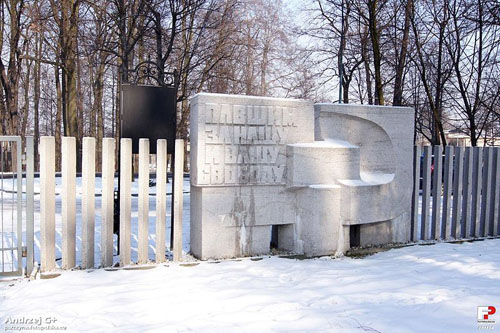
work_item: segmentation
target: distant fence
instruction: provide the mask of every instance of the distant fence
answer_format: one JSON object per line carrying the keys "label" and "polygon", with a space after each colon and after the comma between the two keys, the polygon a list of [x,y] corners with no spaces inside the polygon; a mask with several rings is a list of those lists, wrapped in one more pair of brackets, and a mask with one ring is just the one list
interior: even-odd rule
{"label": "distant fence", "polygon": [[[0,136],[0,276],[12,276],[21,275],[25,266],[27,271],[31,271],[33,267],[33,205],[27,205],[26,212],[23,209],[23,176],[22,139],[18,136]],[[33,202],[33,178],[27,177],[25,184],[26,191],[25,194],[26,200]],[[28,158],[24,160],[27,171],[33,171],[33,160]],[[28,138],[26,142],[26,148],[28,152],[33,152],[33,140]]]}
{"label": "distant fence", "polygon": [[412,201],[412,211],[411,236],[413,241],[424,240],[444,240],[477,238],[500,235],[500,148],[488,147],[472,147],[434,146],[414,147],[414,185]]}
{"label": "distant fence", "polygon": [[[41,137],[40,144],[40,225],[41,238],[40,245],[41,271],[51,271],[56,269],[55,250],[56,246],[55,235],[56,206],[55,199],[55,137]],[[76,267],[76,139],[71,137],[63,137],[61,146],[62,204],[61,215],[62,225],[61,268],[68,269]],[[85,136],[82,143],[81,254],[81,268],[94,268],[95,240],[95,195],[96,191],[95,180],[95,153],[96,139]],[[113,233],[114,205],[115,139],[105,138],[102,143],[102,191],[100,257],[101,267],[110,267],[113,263],[113,252],[114,248]],[[119,248],[120,254],[119,263],[123,266],[131,264],[131,224],[132,140],[124,138],[120,140],[120,174],[119,178],[120,226]],[[148,262],[149,206],[149,139],[140,139],[139,144],[138,216],[137,236],[137,264],[144,264]],[[156,214],[155,243],[156,263],[165,261],[166,192],[167,176],[167,140],[157,140],[156,175]],[[180,260],[182,255],[182,196],[184,153],[184,140],[176,140],[175,147],[174,185],[172,199],[174,216],[173,260]]]}

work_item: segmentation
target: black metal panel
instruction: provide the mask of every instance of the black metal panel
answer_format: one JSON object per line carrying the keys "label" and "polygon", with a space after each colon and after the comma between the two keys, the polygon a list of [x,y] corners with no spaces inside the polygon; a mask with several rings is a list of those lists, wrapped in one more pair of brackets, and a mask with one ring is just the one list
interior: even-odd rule
{"label": "black metal panel", "polygon": [[122,94],[121,137],[133,139],[132,148],[133,153],[138,153],[139,141],[140,138],[148,138],[150,141],[150,153],[156,153],[156,139],[167,139],[167,148],[169,153],[174,151],[174,145],[176,129],[176,91],[174,87],[164,87],[133,85],[122,85]]}

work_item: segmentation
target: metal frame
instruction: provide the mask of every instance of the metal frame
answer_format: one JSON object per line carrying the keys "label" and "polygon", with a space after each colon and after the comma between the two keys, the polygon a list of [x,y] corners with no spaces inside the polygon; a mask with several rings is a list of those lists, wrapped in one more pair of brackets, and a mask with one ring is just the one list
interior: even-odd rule
{"label": "metal frame", "polygon": [[26,262],[26,275],[30,275],[34,267],[34,137],[26,137],[26,245],[27,249]]}
{"label": "metal frame", "polygon": [[[21,275],[23,270],[22,261],[23,238],[22,231],[22,153],[22,140],[20,136],[0,136],[0,142],[11,142],[16,144],[16,155],[17,159],[16,168],[17,192],[17,247],[4,248],[0,246],[0,252],[2,256],[2,267],[0,271],[0,276],[17,276]],[[4,271],[3,252],[16,250],[17,248],[17,271]],[[1,231],[3,234],[3,212],[2,210],[2,227]],[[3,182],[3,175],[1,175],[2,179]],[[14,178],[14,171],[13,176]],[[2,198],[3,200],[3,193]]]}
{"label": "metal frame", "polygon": [[[171,72],[164,71],[159,65],[148,57],[148,59],[139,63],[132,69],[125,69],[126,77],[126,81],[122,84],[141,85],[149,85],[146,83],[140,83],[141,80],[148,80],[157,83],[153,86],[166,87],[173,87],[177,95],[179,84],[179,72],[175,69]],[[174,151],[170,152],[171,156],[172,192],[171,217],[170,224],[171,224],[170,245],[170,250],[173,250],[174,226],[174,213],[173,196],[175,185],[174,173],[175,157],[175,148]],[[118,182],[118,193],[115,206],[115,216],[116,214],[116,209],[120,211],[119,205],[120,189],[120,182]],[[123,90],[121,90],[120,107],[120,122],[122,118],[123,106]],[[176,120],[174,131],[177,139],[177,99],[175,100]],[[118,166],[118,177],[120,180],[120,166]],[[120,145],[118,145],[118,157],[120,154]],[[119,245],[120,234],[118,231],[118,243]],[[120,251],[120,247],[118,244],[118,254]],[[121,137],[121,123],[120,126],[120,139]],[[168,167],[168,160],[167,162],[167,169]]]}
{"label": "metal frame", "polygon": [[[177,91],[178,81],[178,74],[176,70],[172,72],[168,72],[159,67],[158,64],[152,61],[148,57],[148,60],[143,61],[138,64],[132,69],[126,69],[127,78],[127,82],[122,82],[137,85],[148,85],[147,81],[151,81],[156,83],[155,85],[163,87],[168,86],[175,87]],[[144,80],[144,83],[139,82]]]}

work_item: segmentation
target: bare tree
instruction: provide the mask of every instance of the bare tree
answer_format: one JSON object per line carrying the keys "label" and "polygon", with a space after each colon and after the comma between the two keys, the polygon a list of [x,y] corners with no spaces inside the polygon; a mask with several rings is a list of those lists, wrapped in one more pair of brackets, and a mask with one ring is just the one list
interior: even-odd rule
{"label": "bare tree", "polygon": [[[2,109],[3,133],[14,135],[18,135],[20,126],[18,105],[19,103],[19,83],[22,67],[20,56],[21,56],[23,47],[20,43],[22,30],[22,15],[25,8],[25,4],[23,0],[10,0],[1,2],[2,17],[4,15],[4,5],[9,15],[8,42],[8,64],[6,65],[0,56],[0,80],[2,88]],[[5,30],[5,20],[2,18],[1,26],[2,38],[0,44],[3,48],[3,34]]]}
{"label": "bare tree", "polygon": [[[447,5],[439,7],[434,3],[425,8],[419,13],[413,13],[411,16],[411,22],[414,35],[416,50],[415,64],[420,76],[427,100],[427,104],[431,111],[431,135],[430,140],[432,144],[438,145],[441,143],[446,145],[446,140],[443,123],[443,95],[445,86],[451,74],[451,66],[445,64],[444,44],[446,36],[445,29],[449,21],[449,17]],[[424,43],[420,31],[424,31],[426,38]],[[421,17],[416,18],[417,14]]]}
{"label": "bare tree", "polygon": [[[451,25],[449,37],[446,41],[446,47],[452,61],[454,72],[454,76],[451,81],[451,96],[460,98],[452,98],[456,113],[463,122],[469,132],[472,146],[476,146],[479,138],[483,136],[487,125],[492,119],[492,108],[488,107],[487,92],[498,83],[498,76],[491,75],[498,72],[498,63],[499,45],[497,41],[500,28],[496,25],[486,25],[484,20],[485,16],[483,1],[454,0],[450,2],[449,8]],[[475,16],[474,21],[466,18],[471,16]],[[488,98],[494,103],[495,99]]]}

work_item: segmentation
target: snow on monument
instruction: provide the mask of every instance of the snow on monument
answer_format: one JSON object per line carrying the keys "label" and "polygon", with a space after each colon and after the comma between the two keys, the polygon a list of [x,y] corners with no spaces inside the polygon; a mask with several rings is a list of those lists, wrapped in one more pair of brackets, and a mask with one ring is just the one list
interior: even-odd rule
{"label": "snow on monument", "polygon": [[236,257],[261,254],[270,252],[271,226],[277,228],[279,248],[305,255],[326,255],[347,250],[352,245],[364,245],[408,241],[410,236],[410,203],[412,176],[413,110],[409,108],[329,104],[316,104],[303,100],[212,94],[200,93],[191,98],[191,252],[200,259]]}

